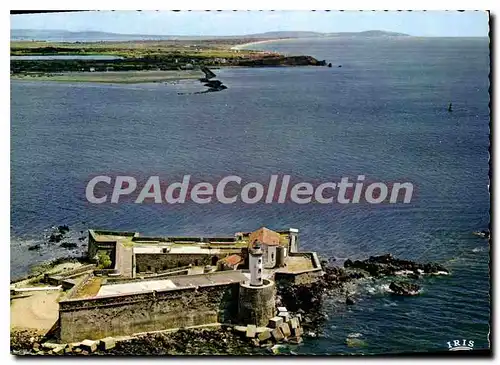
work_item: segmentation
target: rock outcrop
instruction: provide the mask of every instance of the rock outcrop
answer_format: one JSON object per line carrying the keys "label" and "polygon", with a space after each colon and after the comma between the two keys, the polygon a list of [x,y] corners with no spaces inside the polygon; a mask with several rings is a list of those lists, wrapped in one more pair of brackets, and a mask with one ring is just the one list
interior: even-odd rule
{"label": "rock outcrop", "polygon": [[61,225],[57,227],[56,227],[51,234],[48,239],[49,243],[57,243],[64,239],[66,233],[68,233],[70,229],[67,225]]}
{"label": "rock outcrop", "polygon": [[488,230],[483,230],[481,231],[473,232],[473,234],[482,238],[489,239],[490,237],[490,231]]}
{"label": "rock outcrop", "polygon": [[404,282],[391,282],[389,286],[389,288],[393,294],[404,296],[411,296],[418,295],[420,291],[420,285]]}
{"label": "rock outcrop", "polygon": [[372,256],[365,260],[355,260],[357,261],[346,260],[344,264],[344,268],[360,269],[367,272],[370,276],[377,277],[399,275],[412,273],[417,276],[421,274],[448,274],[449,272],[446,268],[439,264],[435,263],[427,263],[423,264],[408,260],[396,259],[390,254],[387,254],[379,256]]}
{"label": "rock outcrop", "polygon": [[243,59],[237,62],[237,66],[254,67],[279,66],[327,66],[326,60],[319,61],[313,57],[309,56],[289,56],[275,55],[271,55],[266,57],[261,57],[253,59]]}
{"label": "rock outcrop", "polygon": [[212,80],[212,79],[217,76],[207,67],[203,66],[201,69],[205,74],[207,76],[198,80],[203,83],[208,89],[204,91],[195,92],[189,93],[178,93],[178,95],[184,95],[201,94],[220,91],[227,89],[227,86],[223,85],[222,81],[216,80]]}
{"label": "rock outcrop", "polygon": [[236,335],[233,331],[231,327],[222,327],[224,328],[211,330],[207,329],[193,330],[195,329],[187,329],[169,333],[156,333],[144,335],[124,341],[116,342],[115,346],[108,350],[99,349],[95,354],[116,355],[200,355],[207,354],[211,355],[238,354],[247,354],[252,353],[252,348],[248,346],[248,342],[244,337]]}

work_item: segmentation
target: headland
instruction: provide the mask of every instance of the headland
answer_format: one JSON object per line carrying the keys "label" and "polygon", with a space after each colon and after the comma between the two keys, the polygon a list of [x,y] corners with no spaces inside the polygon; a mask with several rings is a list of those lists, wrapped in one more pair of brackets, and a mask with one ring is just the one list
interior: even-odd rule
{"label": "headland", "polygon": [[242,48],[252,42],[266,42],[272,40],[226,39],[209,40],[130,41],[76,42],[12,41],[11,43],[11,79],[42,81],[127,83],[161,82],[202,77],[201,68],[206,67],[214,68],[225,67],[264,67],[287,66],[326,66],[326,61],[320,61],[310,56],[286,56],[275,52],[247,50]]}

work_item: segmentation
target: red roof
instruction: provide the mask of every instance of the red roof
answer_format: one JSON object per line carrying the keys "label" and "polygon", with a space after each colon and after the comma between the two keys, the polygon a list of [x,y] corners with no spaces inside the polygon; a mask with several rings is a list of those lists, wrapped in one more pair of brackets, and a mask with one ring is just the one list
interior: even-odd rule
{"label": "red roof", "polygon": [[234,266],[242,262],[243,260],[244,259],[240,256],[236,254],[234,254],[229,256],[228,256],[221,260],[223,262],[230,266]]}
{"label": "red roof", "polygon": [[267,228],[263,227],[253,232],[249,236],[249,243],[252,248],[256,242],[258,242],[264,245],[271,246],[276,246],[280,245],[280,234]]}

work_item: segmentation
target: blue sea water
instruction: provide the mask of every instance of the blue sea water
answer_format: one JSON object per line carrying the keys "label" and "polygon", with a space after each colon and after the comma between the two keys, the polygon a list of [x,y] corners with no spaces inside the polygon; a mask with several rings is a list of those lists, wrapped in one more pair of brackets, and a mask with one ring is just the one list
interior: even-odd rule
{"label": "blue sea water", "polygon": [[[54,225],[67,224],[76,232],[93,227],[139,231],[144,234],[199,235],[224,234],[252,230],[263,225],[272,228],[299,227],[302,249],[317,250],[322,256],[360,259],[389,252],[401,258],[439,262],[451,269],[452,275],[428,278],[422,282],[423,294],[413,298],[395,298],[387,294],[385,282],[365,282],[356,291],[357,304],[348,308],[332,300],[326,303],[330,315],[323,336],[308,339],[294,350],[299,353],[332,354],[447,350],[446,342],[455,339],[475,340],[475,348],[488,348],[490,308],[489,243],[470,233],[489,227],[489,46],[487,38],[406,38],[299,40],[260,44],[253,47],[293,54],[307,54],[332,63],[334,67],[258,68],[221,69],[215,72],[229,89],[221,92],[198,95],[178,95],[179,90],[200,88],[195,84],[166,85],[162,84],[122,85],[11,82],[11,271],[14,278],[25,273],[29,266],[46,259],[69,254],[65,249],[44,245],[40,251],[27,251],[28,246],[39,241]],[[266,181],[271,174],[291,174],[293,181],[335,181],[344,176],[354,178],[362,174],[372,181],[412,182],[416,189],[411,203],[391,205],[288,204],[221,205],[89,204],[85,198],[85,185],[92,176],[121,174],[142,177],[159,175],[168,182],[179,181],[185,173],[204,181],[235,174],[247,181]],[[349,348],[345,343],[347,337],[358,332],[366,347]],[[447,112],[448,103],[453,102],[453,113]]]}

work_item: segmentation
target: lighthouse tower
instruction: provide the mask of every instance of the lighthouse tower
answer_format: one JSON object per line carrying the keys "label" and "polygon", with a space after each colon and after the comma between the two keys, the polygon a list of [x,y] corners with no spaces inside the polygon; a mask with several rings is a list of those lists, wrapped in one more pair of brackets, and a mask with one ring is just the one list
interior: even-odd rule
{"label": "lighthouse tower", "polygon": [[249,258],[250,280],[250,286],[263,286],[263,252],[261,248],[260,243],[256,242],[254,246],[249,249]]}
{"label": "lighthouse tower", "polygon": [[249,246],[249,259],[250,281],[240,282],[238,306],[238,314],[239,322],[246,325],[251,324],[262,327],[267,325],[270,318],[275,317],[276,296],[275,283],[268,279],[263,279],[263,253],[259,241],[253,246]]}

